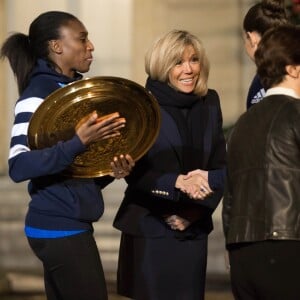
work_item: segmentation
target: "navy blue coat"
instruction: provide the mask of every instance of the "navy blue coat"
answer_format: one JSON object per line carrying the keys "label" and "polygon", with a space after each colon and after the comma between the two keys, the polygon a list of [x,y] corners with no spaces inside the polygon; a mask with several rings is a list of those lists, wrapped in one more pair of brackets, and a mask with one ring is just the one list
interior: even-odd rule
{"label": "navy blue coat", "polygon": [[122,232],[136,236],[153,237],[160,237],[168,235],[173,232],[165,223],[163,219],[163,215],[177,212],[186,207],[201,211],[201,216],[195,227],[199,233],[209,233],[212,229],[211,214],[219,203],[223,195],[225,171],[225,141],[222,128],[222,117],[219,98],[215,90],[209,90],[203,102],[203,109],[201,115],[199,115],[199,120],[203,125],[203,134],[199,134],[199,138],[203,138],[202,161],[202,166],[198,167],[209,171],[209,183],[214,192],[211,196],[204,200],[195,201],[190,199],[184,194],[174,187],[177,178],[181,173],[180,158],[183,145],[181,137],[174,119],[161,107],[161,126],[159,134],[153,146],[144,157],[139,160],[131,173],[126,179],[128,184],[123,201],[114,221],[114,226]]}

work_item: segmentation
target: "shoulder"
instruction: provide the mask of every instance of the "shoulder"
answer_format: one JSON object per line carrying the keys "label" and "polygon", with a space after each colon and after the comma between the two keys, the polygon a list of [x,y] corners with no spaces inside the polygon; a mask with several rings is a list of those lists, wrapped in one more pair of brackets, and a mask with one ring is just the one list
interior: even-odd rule
{"label": "shoulder", "polygon": [[219,109],[220,109],[220,99],[218,94],[216,90],[212,89],[208,89],[208,90],[207,94],[203,97],[204,99],[204,103],[210,107],[215,107]]}
{"label": "shoulder", "polygon": [[219,96],[216,90],[214,89],[208,89],[207,95],[205,96],[211,97],[215,97],[219,98]]}
{"label": "shoulder", "polygon": [[258,75],[256,73],[252,80],[250,86],[251,87],[256,87],[261,88],[263,87],[260,79]]}
{"label": "shoulder", "polygon": [[296,99],[291,97],[289,97],[287,95],[286,100],[284,107],[287,112],[288,113],[286,113],[288,117],[294,116],[297,120],[297,124],[299,122],[300,108],[300,99]]}
{"label": "shoulder", "polygon": [[216,90],[212,89],[208,89],[208,91],[206,95],[204,96],[205,100],[212,104],[213,103],[218,103],[220,102],[219,97],[219,96]]}
{"label": "shoulder", "polygon": [[60,87],[57,81],[55,80],[51,80],[41,75],[32,79],[22,95],[22,98],[34,97],[43,98],[47,97],[48,95]]}
{"label": "shoulder", "polygon": [[247,109],[248,109],[255,104],[261,101],[265,95],[265,89],[264,89],[260,80],[260,79],[257,74],[256,74],[253,79],[248,90],[247,99]]}

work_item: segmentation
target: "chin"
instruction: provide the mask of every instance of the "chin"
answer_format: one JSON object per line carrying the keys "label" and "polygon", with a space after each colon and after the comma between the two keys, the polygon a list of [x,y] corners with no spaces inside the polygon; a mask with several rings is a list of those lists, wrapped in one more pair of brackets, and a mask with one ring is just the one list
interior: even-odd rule
{"label": "chin", "polygon": [[186,88],[178,88],[179,91],[183,93],[188,93],[186,94],[190,93],[193,93],[195,89],[194,87],[192,88],[188,88],[184,87]]}

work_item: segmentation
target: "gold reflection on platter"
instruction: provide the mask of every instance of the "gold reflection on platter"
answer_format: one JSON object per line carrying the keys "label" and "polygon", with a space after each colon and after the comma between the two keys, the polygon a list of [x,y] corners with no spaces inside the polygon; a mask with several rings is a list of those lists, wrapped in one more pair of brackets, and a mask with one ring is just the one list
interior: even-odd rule
{"label": "gold reflection on platter", "polygon": [[76,124],[86,115],[96,110],[99,117],[115,112],[119,112],[121,117],[126,117],[126,126],[121,129],[121,135],[113,138],[92,143],[88,146],[86,151],[78,155],[71,166],[63,173],[68,176],[89,178],[107,175],[112,172],[110,164],[114,156],[122,154],[130,154],[135,161],[139,159],[147,152],[154,142],[158,133],[160,125],[160,116],[159,107],[155,98],[144,88],[140,85],[132,81],[117,77],[100,76],[77,81],[57,90],[48,96],[37,109],[31,118],[28,130],[28,144],[31,149],[41,149],[52,146],[61,141],[66,141],[74,137]]}

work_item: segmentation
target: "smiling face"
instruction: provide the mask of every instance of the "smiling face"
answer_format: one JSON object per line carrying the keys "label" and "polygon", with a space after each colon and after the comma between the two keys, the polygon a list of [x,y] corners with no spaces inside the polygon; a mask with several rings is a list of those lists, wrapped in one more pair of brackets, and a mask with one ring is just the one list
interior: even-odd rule
{"label": "smiling face", "polygon": [[186,93],[190,93],[194,91],[196,85],[199,78],[201,67],[199,58],[193,46],[191,45],[187,45],[184,50],[181,59],[169,72],[169,84],[173,87],[181,92]]}
{"label": "smiling face", "polygon": [[60,28],[60,39],[52,42],[55,43],[52,47],[56,54],[54,60],[61,70],[63,74],[69,77],[73,77],[76,70],[77,72],[83,73],[88,72],[93,59],[92,54],[94,50],[94,46],[88,38],[88,33],[86,29],[82,23],[78,21],[70,21],[68,24]]}

